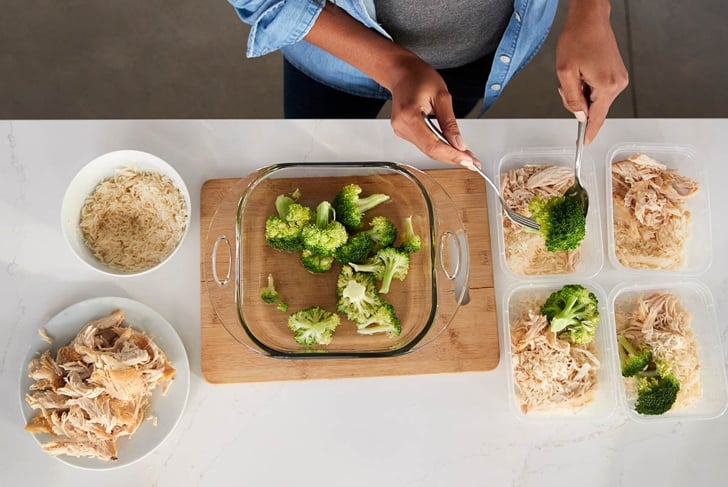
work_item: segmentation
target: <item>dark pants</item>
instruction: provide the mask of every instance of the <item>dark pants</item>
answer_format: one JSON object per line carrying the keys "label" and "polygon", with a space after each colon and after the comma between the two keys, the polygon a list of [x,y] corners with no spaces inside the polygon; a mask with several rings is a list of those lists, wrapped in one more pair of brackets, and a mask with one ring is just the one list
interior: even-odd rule
{"label": "dark pants", "polygon": [[[327,86],[312,79],[284,60],[284,116],[289,119],[304,118],[322,118],[361,119],[376,118],[386,100],[356,96]],[[485,83],[488,77],[493,58],[492,54],[460,67],[437,70],[446,83],[453,99],[453,108],[457,118],[464,118],[483,97]]]}

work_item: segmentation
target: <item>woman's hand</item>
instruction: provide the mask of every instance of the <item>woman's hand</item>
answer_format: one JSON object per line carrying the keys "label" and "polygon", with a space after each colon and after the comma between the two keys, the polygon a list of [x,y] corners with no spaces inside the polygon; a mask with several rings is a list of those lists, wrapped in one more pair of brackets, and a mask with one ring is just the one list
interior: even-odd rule
{"label": "woman's hand", "polygon": [[[467,165],[480,164],[466,148],[462,139],[453,110],[451,98],[445,83],[437,71],[416,55],[363,26],[334,4],[327,2],[305,39],[309,42],[356,67],[392,93],[392,116],[391,123],[395,134],[412,143],[432,159],[447,163]],[[422,115],[436,115],[439,124],[450,145],[444,144],[428,129]]]}
{"label": "woman's hand", "polygon": [[[412,55],[407,59],[403,59],[389,77],[388,88],[392,95],[392,107],[391,124],[396,135],[411,142],[432,159],[448,163],[466,166],[480,163],[467,148],[460,133],[453,109],[451,96],[445,83],[436,70],[416,56]],[[451,145],[444,144],[424,123],[423,116],[435,115],[443,134]]]}
{"label": "woman's hand", "polygon": [[[585,140],[587,144],[594,139],[605,120],[610,107],[616,97],[628,86],[628,74],[621,57],[609,19],[610,7],[609,0],[571,0],[566,21],[558,40],[556,55],[556,69],[560,84],[559,92],[566,109],[574,113],[577,119],[589,119]],[[583,83],[590,87],[590,100],[585,99],[582,88]]]}

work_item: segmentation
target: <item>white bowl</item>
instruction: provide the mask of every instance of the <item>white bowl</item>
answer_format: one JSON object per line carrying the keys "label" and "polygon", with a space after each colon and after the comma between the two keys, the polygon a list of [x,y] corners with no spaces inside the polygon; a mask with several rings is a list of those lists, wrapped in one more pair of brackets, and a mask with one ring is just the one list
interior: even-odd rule
{"label": "white bowl", "polygon": [[[136,276],[147,273],[158,268],[173,257],[178,250],[185,238],[189,228],[191,203],[188,190],[182,178],[171,165],[160,158],[145,152],[133,150],[120,150],[101,155],[90,162],[79,171],[70,183],[64,195],[61,211],[61,226],[65,238],[74,253],[80,260],[94,269],[105,274],[115,276]],[[86,199],[101,181],[115,175],[117,170],[134,166],[137,170],[160,173],[168,177],[180,191],[184,198],[188,217],[188,221],[178,243],[170,254],[156,265],[140,271],[124,271],[110,267],[98,260],[85,244],[79,225],[81,211]]]}

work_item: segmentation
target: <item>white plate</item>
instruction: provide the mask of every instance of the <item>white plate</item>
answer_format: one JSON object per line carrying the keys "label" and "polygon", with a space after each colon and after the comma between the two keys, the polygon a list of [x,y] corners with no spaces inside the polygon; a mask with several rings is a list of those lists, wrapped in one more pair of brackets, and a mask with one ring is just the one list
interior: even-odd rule
{"label": "white plate", "polygon": [[[53,317],[44,328],[55,341],[51,346],[39,337],[31,345],[21,370],[20,391],[20,401],[23,416],[26,422],[34,415],[35,411],[27,405],[24,398],[32,382],[26,373],[29,361],[48,348],[55,352],[57,348],[70,342],[84,325],[91,320],[100,318],[117,309],[123,310],[128,324],[134,328],[149,334],[165,353],[176,372],[175,379],[164,397],[158,389],[153,393],[146,417],[153,416],[157,418],[157,426],[151,421],[144,421],[132,437],[123,437],[118,440],[118,461],[104,461],[94,458],[78,458],[66,455],[57,456],[60,461],[78,468],[92,470],[108,470],[128,465],[137,461],[149,454],[167,438],[179,422],[187,401],[190,385],[190,372],[188,359],[184,345],[172,325],[154,310],[143,304],[130,299],[119,297],[99,297],[80,302],[70,306]],[[47,441],[50,437],[43,435],[33,435],[38,443]]]}

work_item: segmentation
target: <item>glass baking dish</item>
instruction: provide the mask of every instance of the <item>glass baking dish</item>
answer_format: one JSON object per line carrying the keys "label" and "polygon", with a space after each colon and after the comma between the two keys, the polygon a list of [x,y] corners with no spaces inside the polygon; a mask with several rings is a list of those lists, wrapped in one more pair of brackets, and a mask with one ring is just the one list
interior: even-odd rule
{"label": "glass baking dish", "polygon": [[[238,341],[257,353],[280,358],[346,357],[351,358],[392,356],[418,350],[434,340],[448,326],[460,305],[467,299],[469,266],[467,237],[455,205],[443,187],[424,172],[410,166],[386,162],[364,162],[360,163],[281,163],[265,167],[235,182],[216,210],[207,233],[206,249],[212,249],[203,260],[204,280],[214,311],[227,331]],[[388,216],[402,232],[404,219],[412,215],[414,231],[422,238],[422,250],[411,255],[409,273],[404,281],[394,281],[390,291],[384,298],[394,306],[402,326],[401,336],[391,338],[383,334],[369,335],[357,334],[355,325],[340,314],[341,321],[330,344],[315,347],[299,345],[287,325],[288,315],[309,306],[317,305],[336,312],[336,282],[341,266],[336,263],[330,272],[314,275],[302,267],[298,254],[274,250],[266,244],[264,233],[266,219],[275,212],[274,203],[276,196],[299,191],[301,195],[298,202],[313,208],[323,200],[331,201],[340,189],[349,182],[362,186],[362,196],[375,193],[390,194],[390,200],[365,213],[365,221],[376,215]],[[263,302],[259,294],[270,273],[274,275],[276,289],[289,307],[285,312]]]}

